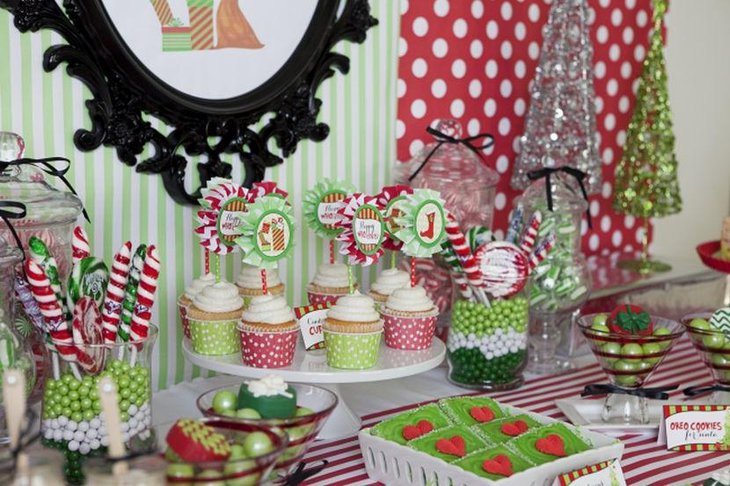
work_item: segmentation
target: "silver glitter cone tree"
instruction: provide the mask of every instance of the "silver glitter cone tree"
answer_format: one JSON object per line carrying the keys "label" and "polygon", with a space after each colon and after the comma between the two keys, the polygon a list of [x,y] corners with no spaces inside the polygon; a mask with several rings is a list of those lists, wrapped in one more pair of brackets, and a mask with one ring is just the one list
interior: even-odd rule
{"label": "silver glitter cone tree", "polygon": [[511,184],[515,189],[524,190],[529,184],[527,172],[545,167],[571,166],[587,173],[586,186],[589,193],[599,192],[601,183],[601,164],[598,152],[595,124],[595,100],[593,81],[592,47],[587,24],[588,10],[585,0],[553,0],[549,18],[543,30],[543,41],[539,63],[530,91],[530,104],[525,123],[525,131],[520,140],[520,151],[515,164]]}

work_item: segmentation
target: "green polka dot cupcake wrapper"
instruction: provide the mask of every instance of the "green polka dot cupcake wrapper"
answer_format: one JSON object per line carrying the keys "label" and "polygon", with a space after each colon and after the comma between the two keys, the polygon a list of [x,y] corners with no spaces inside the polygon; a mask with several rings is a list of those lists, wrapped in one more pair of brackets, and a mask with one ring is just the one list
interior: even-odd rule
{"label": "green polka dot cupcake wrapper", "polygon": [[189,326],[193,351],[199,354],[217,356],[238,353],[240,350],[240,334],[237,328],[238,321],[234,320],[222,321],[200,321],[189,318]]}
{"label": "green polka dot cupcake wrapper", "polygon": [[365,369],[373,367],[377,361],[381,338],[383,332],[379,331],[375,333],[340,333],[330,332],[325,330],[324,334],[327,356],[327,361],[330,367],[345,369]]}

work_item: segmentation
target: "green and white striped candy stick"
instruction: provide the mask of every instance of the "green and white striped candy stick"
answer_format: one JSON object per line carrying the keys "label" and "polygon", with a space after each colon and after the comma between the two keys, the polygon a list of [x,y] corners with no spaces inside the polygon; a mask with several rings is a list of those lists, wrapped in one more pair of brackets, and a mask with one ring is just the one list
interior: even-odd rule
{"label": "green and white striped candy stick", "polygon": [[28,241],[29,252],[31,260],[43,269],[50,283],[51,288],[60,303],[63,313],[67,321],[71,321],[71,314],[67,305],[65,293],[61,282],[57,264],[55,259],[46,245],[40,238],[33,236]]}
{"label": "green and white striped candy stick", "polygon": [[95,257],[87,257],[79,260],[74,266],[71,274],[69,278],[67,287],[70,300],[73,305],[82,297],[86,296],[93,298],[100,310],[102,306],[110,276],[108,268],[102,260]]}
{"label": "green and white striped candy stick", "polygon": [[128,342],[130,337],[130,329],[133,311],[137,298],[137,290],[146,253],[147,245],[142,244],[137,247],[131,261],[127,283],[124,298],[122,302],[122,309],[117,334],[124,342]]}

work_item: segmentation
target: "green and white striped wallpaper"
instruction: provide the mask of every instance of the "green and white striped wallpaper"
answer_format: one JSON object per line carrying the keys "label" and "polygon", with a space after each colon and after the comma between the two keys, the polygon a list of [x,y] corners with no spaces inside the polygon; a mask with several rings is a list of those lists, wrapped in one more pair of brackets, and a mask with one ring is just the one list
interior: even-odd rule
{"label": "green and white striped wallpaper", "polygon": [[[156,389],[207,374],[184,361],[180,345],[181,332],[177,325],[175,299],[190,280],[198,274],[203,264],[202,252],[193,231],[193,209],[176,205],[165,192],[159,177],[139,174],[117,161],[113,150],[102,149],[86,154],[75,149],[72,139],[75,128],[89,125],[83,102],[89,96],[85,86],[65,74],[65,66],[47,74],[42,67],[42,56],[46,48],[62,40],[54,33],[21,34],[14,28],[10,13],[0,9],[0,130],[16,131],[25,138],[29,157],[61,155],[72,159],[70,177],[92,217],[93,224],[87,226],[94,253],[110,261],[114,252],[125,240],[153,242],[160,247],[163,266],[159,288],[159,299],[154,314],[161,330],[156,350],[154,385]],[[281,268],[289,302],[298,305],[306,299],[305,286],[318,264],[327,257],[327,245],[304,228],[300,205],[305,190],[324,177],[350,180],[362,191],[373,192],[387,182],[391,164],[395,158],[395,119],[399,10],[397,1],[371,0],[372,10],[380,25],[371,30],[364,45],[341,44],[338,49],[351,58],[351,73],[346,76],[337,75],[323,84],[318,93],[323,100],[322,120],[330,124],[331,134],[324,143],[303,143],[284,165],[271,170],[267,175],[289,191],[294,204],[298,233],[294,254]],[[229,278],[233,278],[241,265],[235,253],[223,259],[223,269]],[[234,162],[234,176],[240,180],[241,166]],[[375,269],[367,269],[364,278],[373,278]]]}

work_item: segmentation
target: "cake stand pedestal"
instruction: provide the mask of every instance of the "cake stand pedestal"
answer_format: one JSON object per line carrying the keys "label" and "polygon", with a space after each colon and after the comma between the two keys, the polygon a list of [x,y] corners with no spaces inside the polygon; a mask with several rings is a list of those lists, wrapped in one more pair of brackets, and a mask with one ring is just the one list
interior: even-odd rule
{"label": "cake stand pedestal", "polygon": [[364,370],[345,370],[332,368],[327,364],[325,350],[306,351],[299,341],[292,366],[280,368],[256,368],[243,365],[240,353],[222,356],[205,356],[193,352],[191,344],[186,338],[183,342],[183,351],[185,358],[193,364],[205,369],[230,375],[251,378],[259,378],[273,374],[279,375],[287,381],[320,385],[333,391],[338,397],[338,404],[319,435],[318,439],[331,439],[354,435],[361,427],[361,420],[350,408],[340,392],[339,385],[357,383],[382,381],[416,375],[437,367],[443,361],[446,351],[444,343],[435,337],[430,349],[418,351],[406,351],[389,348],[382,343],[377,363],[374,367]]}
{"label": "cake stand pedestal", "polygon": [[702,262],[708,267],[719,272],[726,273],[726,282],[723,303],[726,306],[730,306],[730,261],[719,258],[718,254],[722,245],[719,240],[704,243],[697,246],[696,250]]}

